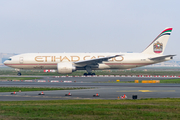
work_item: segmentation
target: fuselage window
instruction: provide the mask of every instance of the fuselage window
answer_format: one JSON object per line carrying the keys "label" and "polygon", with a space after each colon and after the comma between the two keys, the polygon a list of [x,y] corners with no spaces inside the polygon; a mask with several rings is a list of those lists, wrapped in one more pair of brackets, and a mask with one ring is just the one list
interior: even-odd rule
{"label": "fuselage window", "polygon": [[12,59],[11,58],[7,59],[11,61]]}

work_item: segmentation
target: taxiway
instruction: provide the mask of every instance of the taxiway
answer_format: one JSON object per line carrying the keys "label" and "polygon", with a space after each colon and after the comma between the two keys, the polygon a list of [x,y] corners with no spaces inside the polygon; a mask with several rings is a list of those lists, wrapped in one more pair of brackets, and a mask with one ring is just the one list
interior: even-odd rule
{"label": "taxiway", "polygon": [[[179,98],[180,96],[180,84],[172,84],[152,83],[154,84],[146,83],[147,84],[139,83],[114,83],[117,79],[121,81],[147,80],[153,80],[168,79],[166,78],[147,78],[125,77],[97,77],[99,78],[93,77],[76,78],[74,77],[61,78],[47,77],[42,78],[44,79],[39,80],[35,80],[26,82],[16,81],[15,82],[11,81],[1,81],[0,84],[1,87],[55,87],[86,87],[90,89],[70,90],[65,90],[47,91],[43,91],[45,95],[38,95],[41,91],[26,92],[22,91],[23,92],[17,92],[17,94],[15,95],[11,95],[11,92],[0,92],[0,101],[8,101],[37,100],[52,100],[73,99],[121,99],[117,97],[119,97],[125,94],[126,94],[127,98],[128,99],[132,99],[132,95],[137,95],[138,99],[143,98]],[[100,97],[94,97],[92,96],[97,93],[100,94]],[[65,94],[69,93],[69,92],[73,95],[71,96],[65,96]],[[55,82],[50,82],[52,81],[57,81]],[[65,81],[69,81],[70,82],[65,82]]]}

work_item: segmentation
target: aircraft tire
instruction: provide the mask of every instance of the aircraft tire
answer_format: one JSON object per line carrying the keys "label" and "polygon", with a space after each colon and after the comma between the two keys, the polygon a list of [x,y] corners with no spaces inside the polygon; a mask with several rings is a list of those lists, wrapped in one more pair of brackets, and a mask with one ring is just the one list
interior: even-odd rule
{"label": "aircraft tire", "polygon": [[21,73],[20,72],[16,75],[21,76]]}
{"label": "aircraft tire", "polygon": [[84,76],[87,76],[89,74],[85,73],[84,72]]}
{"label": "aircraft tire", "polygon": [[87,75],[92,75],[92,73],[88,73]]}

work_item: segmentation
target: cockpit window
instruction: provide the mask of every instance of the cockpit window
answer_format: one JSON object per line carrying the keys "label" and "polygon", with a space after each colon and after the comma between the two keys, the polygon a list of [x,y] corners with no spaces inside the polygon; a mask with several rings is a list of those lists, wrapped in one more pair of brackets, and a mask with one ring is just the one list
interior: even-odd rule
{"label": "cockpit window", "polygon": [[11,58],[7,59],[11,61],[12,59]]}

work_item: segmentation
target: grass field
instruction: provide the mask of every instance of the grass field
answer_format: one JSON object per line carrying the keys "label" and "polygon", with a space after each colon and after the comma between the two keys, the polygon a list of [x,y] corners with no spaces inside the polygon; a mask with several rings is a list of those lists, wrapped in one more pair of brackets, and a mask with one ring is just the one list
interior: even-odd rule
{"label": "grass field", "polygon": [[176,120],[180,119],[180,99],[175,98],[173,99],[167,98],[165,99],[153,99],[131,100],[63,100],[41,101],[26,101],[0,102],[0,119],[10,120],[11,119],[15,119],[38,120],[47,120],[52,119],[57,120],[55,119],[66,120],[120,120],[118,119],[125,120]]}
{"label": "grass field", "polygon": [[40,77],[0,77],[0,80],[30,80],[39,79],[43,79]]}
{"label": "grass field", "polygon": [[79,87],[73,87],[69,88],[71,87],[61,88],[56,88],[42,87],[0,87],[0,92],[14,92],[14,91],[18,92],[20,89],[22,92],[27,91],[42,91],[57,90],[69,90],[84,89],[89,89],[91,88]]}
{"label": "grass field", "polygon": [[160,80],[160,83],[178,83],[179,84],[180,83],[180,79],[168,79],[166,80]]}

